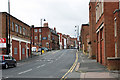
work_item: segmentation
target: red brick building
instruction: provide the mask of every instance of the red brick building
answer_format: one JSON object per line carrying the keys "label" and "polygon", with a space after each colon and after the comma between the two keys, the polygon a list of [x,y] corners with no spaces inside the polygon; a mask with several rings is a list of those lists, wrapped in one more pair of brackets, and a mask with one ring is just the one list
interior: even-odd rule
{"label": "red brick building", "polygon": [[59,43],[60,49],[63,49],[63,42],[62,35],[63,37],[62,33],[57,33],[59,36]]}
{"label": "red brick building", "polygon": [[44,23],[44,27],[33,27],[32,30],[32,41],[33,47],[36,47],[38,49],[42,47],[45,47],[51,50],[54,50],[59,49],[59,36],[56,31],[56,28],[53,29],[49,28],[48,23]]}
{"label": "red brick building", "polygon": [[114,70],[115,69],[120,70],[120,9],[117,9],[113,12],[114,16],[114,42],[115,50],[114,54],[115,52],[114,56],[116,57],[112,57],[106,58],[109,60],[107,61],[108,65],[107,63],[108,69],[113,69]]}
{"label": "red brick building", "polygon": [[96,27],[95,29],[96,21],[96,9],[95,2],[91,0],[89,4],[89,57],[93,59],[94,58],[96,58],[96,51],[97,53],[96,49],[97,51],[97,46],[96,33]]}
{"label": "red brick building", "polygon": [[[0,30],[1,28],[0,34],[0,38],[6,38],[7,41],[7,39],[9,34],[7,36],[7,31],[9,32],[9,15],[10,17],[10,47],[11,45],[10,50],[10,54],[7,54],[12,56],[17,60],[21,60],[29,57],[30,55],[30,26],[20,20],[13,16],[8,14],[9,13],[4,12],[0,12],[0,20],[1,18],[0,23]],[[5,48],[3,49],[2,50],[2,54],[6,54],[7,52],[6,53],[6,48]]]}
{"label": "red brick building", "polygon": [[89,33],[89,24],[82,24],[81,29],[80,37],[81,43],[81,48],[83,51],[83,53],[86,53],[88,51],[88,47],[87,44],[88,44],[87,40]]}
{"label": "red brick building", "polygon": [[114,35],[114,16],[113,11],[114,13],[115,9],[118,9],[118,2],[97,2],[97,0],[95,5],[96,7],[96,12],[95,10],[96,14],[96,26],[97,42],[97,61],[102,64],[105,65],[107,65],[107,58],[110,57],[115,57],[115,50]]}

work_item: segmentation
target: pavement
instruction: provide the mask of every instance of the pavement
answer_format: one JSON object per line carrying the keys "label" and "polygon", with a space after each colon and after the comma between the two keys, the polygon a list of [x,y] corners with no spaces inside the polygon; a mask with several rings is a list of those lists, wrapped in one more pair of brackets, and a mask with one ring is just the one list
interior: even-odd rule
{"label": "pavement", "polygon": [[66,80],[120,80],[120,72],[119,74],[120,71],[112,71],[106,70],[108,69],[104,66],[96,62],[96,60],[89,59],[88,56],[88,55],[83,54],[80,50],[78,53],[79,57],[76,68],[75,69],[72,73],[69,73],[69,76],[68,74]]}

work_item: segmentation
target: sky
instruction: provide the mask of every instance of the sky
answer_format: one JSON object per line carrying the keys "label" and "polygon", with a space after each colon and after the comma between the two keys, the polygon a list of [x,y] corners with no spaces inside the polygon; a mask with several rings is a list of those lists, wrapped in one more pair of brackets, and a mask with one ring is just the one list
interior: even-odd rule
{"label": "sky", "polygon": [[[81,24],[87,24],[89,21],[89,1],[91,0],[10,0],[10,14],[22,21],[31,26],[32,25],[34,25],[36,27],[40,27],[41,25],[41,19],[45,19],[47,20],[43,23],[48,22],[50,28],[52,28],[56,27],[57,32],[63,33],[64,34],[72,36],[70,37],[75,37],[76,34],[75,29],[76,29],[75,26],[79,26],[79,30],[81,28]],[[8,0],[0,0],[0,12],[8,12]]]}

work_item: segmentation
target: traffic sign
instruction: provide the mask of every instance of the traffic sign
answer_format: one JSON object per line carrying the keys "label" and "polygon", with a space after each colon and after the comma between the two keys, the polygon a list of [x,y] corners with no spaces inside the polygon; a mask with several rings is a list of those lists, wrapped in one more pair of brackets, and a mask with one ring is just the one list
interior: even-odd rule
{"label": "traffic sign", "polygon": [[0,38],[0,48],[6,48],[6,38]]}

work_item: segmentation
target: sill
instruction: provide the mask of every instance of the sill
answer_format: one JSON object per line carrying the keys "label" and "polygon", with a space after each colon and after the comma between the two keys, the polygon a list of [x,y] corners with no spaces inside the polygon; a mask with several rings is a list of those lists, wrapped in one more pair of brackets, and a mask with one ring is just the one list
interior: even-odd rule
{"label": "sill", "polygon": [[107,60],[120,60],[120,57],[107,57]]}

